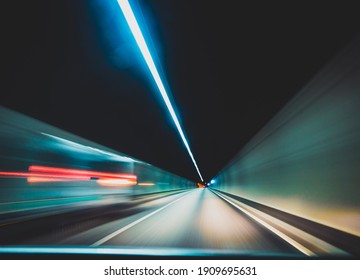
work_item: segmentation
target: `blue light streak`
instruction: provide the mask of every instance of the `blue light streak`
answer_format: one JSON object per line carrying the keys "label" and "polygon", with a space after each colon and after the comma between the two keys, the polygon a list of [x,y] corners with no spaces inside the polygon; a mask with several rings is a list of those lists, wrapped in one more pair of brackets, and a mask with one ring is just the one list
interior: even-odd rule
{"label": "blue light streak", "polygon": [[177,116],[171,103],[165,88],[151,55],[142,33],[136,19],[128,0],[117,0],[118,3],[123,13],[131,31],[140,50],[143,56],[157,86],[165,103],[174,122],[184,144],[188,152],[200,178],[203,182],[203,179],[194,157],[192,153],[189,145],[182,128],[180,124]]}

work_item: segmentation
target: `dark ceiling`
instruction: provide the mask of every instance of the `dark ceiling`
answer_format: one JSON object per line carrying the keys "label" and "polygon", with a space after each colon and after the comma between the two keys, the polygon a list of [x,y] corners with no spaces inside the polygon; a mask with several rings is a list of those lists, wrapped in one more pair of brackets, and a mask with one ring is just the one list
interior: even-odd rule
{"label": "dark ceiling", "polygon": [[[289,1],[280,5],[270,1],[226,1],[139,0],[130,2],[138,5],[160,62],[195,157],[206,181],[217,174],[235,155],[310,79],[350,41],[360,26],[356,7],[347,5],[341,1],[319,4],[306,4],[302,1]],[[196,181],[198,176],[169,116],[141,60],[136,54],[137,48],[124,27],[119,27],[110,0],[71,0],[45,1],[7,1],[1,4],[1,51],[3,72],[1,86],[1,105],[21,112],[174,173]]]}

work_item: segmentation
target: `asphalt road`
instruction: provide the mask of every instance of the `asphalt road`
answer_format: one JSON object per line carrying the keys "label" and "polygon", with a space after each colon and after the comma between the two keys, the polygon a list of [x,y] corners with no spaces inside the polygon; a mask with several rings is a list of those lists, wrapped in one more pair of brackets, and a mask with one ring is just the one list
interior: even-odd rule
{"label": "asphalt road", "polygon": [[209,253],[230,252],[243,255],[303,255],[298,250],[270,230],[263,226],[217,195],[209,189],[194,189],[189,191],[160,193],[155,195],[133,198],[126,202],[122,201],[117,204],[115,199],[108,203],[76,205],[71,208],[64,207],[57,211],[47,211],[46,215],[37,214],[25,219],[7,223],[1,223],[0,228],[1,245],[52,246],[66,247],[117,248],[145,249],[152,254],[157,254],[162,250],[182,250],[186,250],[187,254],[194,252],[205,252]]}
{"label": "asphalt road", "polygon": [[236,252],[247,255],[270,254],[296,254],[300,252],[266,228],[257,223],[208,189],[197,189],[143,203],[140,207],[146,210],[124,218],[107,223],[72,236],[60,243],[64,245],[117,246],[135,248],[173,248],[195,250],[202,250],[218,252],[222,250]]}

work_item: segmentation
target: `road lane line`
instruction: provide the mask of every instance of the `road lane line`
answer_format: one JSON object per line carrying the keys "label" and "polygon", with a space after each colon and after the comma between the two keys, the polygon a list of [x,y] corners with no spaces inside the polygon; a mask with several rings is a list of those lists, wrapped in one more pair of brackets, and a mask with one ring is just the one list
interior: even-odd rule
{"label": "road lane line", "polygon": [[277,235],[285,241],[307,256],[315,256],[316,254],[293,239],[286,235],[269,224],[260,219],[242,207],[236,204],[229,200],[221,194],[215,191],[216,190],[210,190],[227,202],[260,224],[265,227],[272,232]]}
{"label": "road lane line", "polygon": [[114,237],[119,234],[131,228],[141,222],[147,219],[166,208],[182,199],[192,193],[192,191],[190,191],[190,192],[175,200],[158,209],[139,219],[129,224],[110,234],[90,245],[92,247],[101,245]]}

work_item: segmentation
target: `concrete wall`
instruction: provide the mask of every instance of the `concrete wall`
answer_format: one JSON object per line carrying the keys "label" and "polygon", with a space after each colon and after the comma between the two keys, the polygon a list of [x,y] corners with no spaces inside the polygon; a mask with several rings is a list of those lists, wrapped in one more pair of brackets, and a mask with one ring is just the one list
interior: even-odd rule
{"label": "concrete wall", "polygon": [[[237,155],[215,178],[216,182],[213,187],[287,212],[343,230],[360,236],[360,41],[357,37],[353,43],[346,48],[330,63],[281,110]],[[270,87],[268,95],[273,93]]]}

